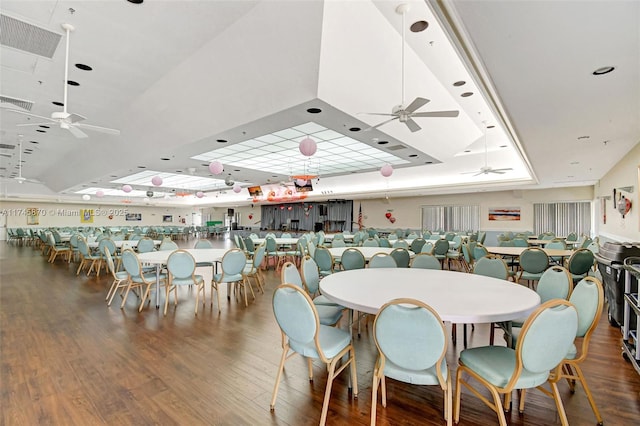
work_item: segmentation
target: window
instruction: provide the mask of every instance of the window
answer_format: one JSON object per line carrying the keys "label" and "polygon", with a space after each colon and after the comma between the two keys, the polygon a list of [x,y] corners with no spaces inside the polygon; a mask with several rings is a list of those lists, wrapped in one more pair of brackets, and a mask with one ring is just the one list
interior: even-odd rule
{"label": "window", "polygon": [[559,236],[565,236],[572,232],[580,234],[590,235],[591,229],[591,202],[586,201],[584,202],[567,202],[545,203],[534,203],[534,233],[539,234],[543,232],[553,232]]}
{"label": "window", "polygon": [[476,205],[469,205],[465,206],[422,206],[422,229],[432,231],[443,231],[447,232],[452,231],[473,231],[479,229],[480,219],[480,208]]}

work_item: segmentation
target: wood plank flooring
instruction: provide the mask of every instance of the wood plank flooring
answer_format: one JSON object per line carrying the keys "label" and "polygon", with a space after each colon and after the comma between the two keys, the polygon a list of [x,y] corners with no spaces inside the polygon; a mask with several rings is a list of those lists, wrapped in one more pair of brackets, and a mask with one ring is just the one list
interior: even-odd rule
{"label": "wood plank flooring", "polygon": [[[166,317],[152,305],[138,314],[135,296],[121,309],[119,295],[108,308],[104,300],[111,281],[104,273],[100,278],[75,275],[75,266],[58,259],[53,265],[32,247],[0,243],[0,345],[1,425],[314,425],[319,421],[327,373],[322,365],[314,362],[314,381],[308,382],[306,364],[299,356],[287,362],[274,412],[268,410],[281,351],[279,331],[271,310],[271,294],[280,277],[268,270],[268,288],[246,307],[243,302],[226,301],[226,289],[222,289],[222,313],[210,307],[209,288],[205,307],[194,317],[195,292],[181,288],[177,308],[171,304]],[[640,423],[640,376],[621,356],[619,330],[609,326],[606,316],[601,319],[584,369],[606,425],[632,425]],[[327,423],[331,425],[367,425],[370,421],[372,371],[377,351],[367,328],[355,342],[360,393],[355,400],[348,394],[346,374],[335,379]],[[443,395],[438,388],[414,386],[387,380],[388,407],[378,406],[378,425],[446,424],[442,418]],[[524,415],[516,411],[506,414],[511,425],[559,425],[553,401],[536,391],[529,392]],[[571,425],[595,425],[595,420],[581,387],[571,395],[565,382],[560,384],[561,393]],[[497,425],[497,417],[474,396],[463,390],[460,425]],[[469,342],[470,346],[488,343],[488,325],[476,325]],[[454,371],[462,343],[460,326],[457,347],[450,344],[446,361]],[[228,240],[213,240],[217,247],[229,246]],[[192,248],[193,240],[178,244]]]}

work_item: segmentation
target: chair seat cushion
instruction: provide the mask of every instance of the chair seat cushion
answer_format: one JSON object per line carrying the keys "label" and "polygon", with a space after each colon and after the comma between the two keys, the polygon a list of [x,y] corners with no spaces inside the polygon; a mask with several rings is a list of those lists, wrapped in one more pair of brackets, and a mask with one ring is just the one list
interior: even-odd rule
{"label": "chair seat cushion", "polygon": [[320,324],[332,326],[338,322],[342,315],[343,308],[339,306],[323,305],[315,305],[316,309],[318,313]]}
{"label": "chair seat cushion", "polygon": [[125,271],[118,271],[120,272],[116,272],[115,275],[117,279],[122,280],[127,279],[129,276],[127,272]]}
{"label": "chair seat cushion", "polygon": [[[460,354],[460,362],[462,363],[493,385],[502,388],[506,386],[514,372],[516,361],[514,349],[501,346],[485,346],[463,350]],[[523,369],[521,374],[514,388],[519,389],[535,387],[546,382],[550,372],[537,373],[533,373]]]}
{"label": "chair seat cushion", "polygon": [[523,271],[520,277],[520,279],[531,280],[539,280],[543,273],[544,272],[538,273],[532,273],[525,271]]}
{"label": "chair seat cushion", "polygon": [[221,273],[219,273],[213,275],[213,281],[218,282],[231,282],[242,281],[243,277],[242,273],[238,274],[230,275],[225,275]]}
{"label": "chair seat cushion", "polygon": [[[384,376],[407,383],[419,385],[437,385],[439,384],[436,367],[434,366],[424,370],[409,370],[401,367],[386,359],[384,370]],[[446,362],[442,362],[441,373],[446,380],[448,373]]]}
{"label": "chair seat cushion", "polygon": [[[195,275],[193,280],[191,277],[183,278],[175,278],[175,276],[172,280],[172,284],[175,285],[187,285],[200,284],[204,282],[203,276],[199,275]],[[195,283],[194,281],[195,278]]]}
{"label": "chair seat cushion", "polygon": [[[144,279],[145,281],[150,282],[154,282],[154,284],[156,280],[156,276],[155,272],[150,272],[152,273],[143,273]],[[136,283],[140,283],[143,282],[141,278],[142,277],[131,277],[132,281]],[[160,274],[159,275],[159,280],[161,281],[166,279],[166,274],[162,273]]]}
{"label": "chair seat cushion", "polygon": [[313,303],[316,305],[321,305],[336,306],[340,306],[340,305],[327,299],[325,295],[319,295],[313,299]]}
{"label": "chair seat cushion", "polygon": [[[351,337],[348,332],[338,328],[324,325],[320,325],[318,336],[320,342],[320,346],[324,352],[324,356],[328,358],[332,358],[342,351],[351,341]],[[313,340],[306,343],[302,343],[291,340],[289,342],[292,350],[306,357],[314,358],[318,358],[319,356],[316,350],[315,342]]]}

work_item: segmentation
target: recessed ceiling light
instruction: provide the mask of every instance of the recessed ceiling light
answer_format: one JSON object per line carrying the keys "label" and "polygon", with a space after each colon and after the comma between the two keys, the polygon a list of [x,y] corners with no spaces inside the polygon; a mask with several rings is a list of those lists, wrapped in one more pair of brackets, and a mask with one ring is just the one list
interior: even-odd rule
{"label": "recessed ceiling light", "polygon": [[357,132],[361,130],[361,128],[357,127],[352,127],[348,129],[350,130],[348,131]]}
{"label": "recessed ceiling light", "polygon": [[498,147],[503,148],[507,148],[507,145],[501,145]]}
{"label": "recessed ceiling light", "polygon": [[159,158],[163,161],[170,161],[170,158],[164,157]]}
{"label": "recessed ceiling light", "polygon": [[488,124],[487,129],[490,129],[495,128],[495,125],[489,125]]}
{"label": "recessed ceiling light", "polygon": [[142,4],[144,0],[126,0],[129,2],[133,4]]}
{"label": "recessed ceiling light", "polygon": [[415,33],[420,32],[421,32],[427,29],[429,24],[427,21],[421,20],[417,21],[410,26],[410,30]]}
{"label": "recessed ceiling light", "polygon": [[30,143],[35,144],[39,144],[39,142],[37,141],[30,141]]}
{"label": "recessed ceiling light", "polygon": [[579,136],[577,139],[579,140],[588,139],[591,137],[587,135],[583,135],[585,136]]}
{"label": "recessed ceiling light", "polygon": [[597,76],[607,74],[615,70],[615,67],[611,66],[604,66],[606,67],[602,67],[595,70],[592,74]]}
{"label": "recessed ceiling light", "polygon": [[51,126],[43,125],[39,125],[40,129],[41,128],[49,129],[50,127]]}
{"label": "recessed ceiling light", "polygon": [[42,133],[46,133],[46,131],[45,130],[37,129],[36,130],[36,131]]}
{"label": "recessed ceiling light", "polygon": [[67,80],[67,84],[73,86],[80,86],[80,84],[78,82],[70,80]]}
{"label": "recessed ceiling light", "polygon": [[54,101],[51,103],[57,106],[64,106],[64,104],[62,102]]}
{"label": "recessed ceiling light", "polygon": [[462,86],[467,83],[464,81],[457,81],[453,83],[454,88],[455,87],[459,87]]}
{"label": "recessed ceiling light", "polygon": [[234,169],[234,172],[239,172],[242,170],[238,169]]}
{"label": "recessed ceiling light", "polygon": [[384,141],[385,140],[381,141],[376,142],[380,145],[384,145],[389,143],[389,141]]}
{"label": "recessed ceiling light", "polygon": [[229,141],[222,139],[217,139],[216,141],[219,143],[226,143]]}
{"label": "recessed ceiling light", "polygon": [[419,156],[416,154],[412,154],[408,156],[410,157],[408,158],[414,158]]}
{"label": "recessed ceiling light", "polygon": [[182,170],[176,170],[176,173],[182,173]]}
{"label": "recessed ceiling light", "polygon": [[76,67],[81,70],[87,71],[91,71],[92,69],[92,67],[87,65],[78,63],[79,64],[75,64]]}
{"label": "recessed ceiling light", "polygon": [[574,161],[569,163],[572,165],[576,165],[581,164],[577,161]]}
{"label": "recessed ceiling light", "polygon": [[468,153],[472,152],[470,151],[472,150],[466,150],[463,152]]}
{"label": "recessed ceiling light", "polygon": [[147,166],[140,165],[136,167],[140,169],[145,169],[146,167]]}
{"label": "recessed ceiling light", "polygon": [[426,161],[425,164],[433,164],[433,162],[431,161]]}
{"label": "recessed ceiling light", "polygon": [[466,92],[464,93],[463,93],[459,96],[464,97],[469,97],[473,95],[473,92]]}
{"label": "recessed ceiling light", "polygon": [[321,112],[322,112],[322,110],[318,108],[310,108],[306,110],[308,111],[306,112],[313,114],[317,114]]}

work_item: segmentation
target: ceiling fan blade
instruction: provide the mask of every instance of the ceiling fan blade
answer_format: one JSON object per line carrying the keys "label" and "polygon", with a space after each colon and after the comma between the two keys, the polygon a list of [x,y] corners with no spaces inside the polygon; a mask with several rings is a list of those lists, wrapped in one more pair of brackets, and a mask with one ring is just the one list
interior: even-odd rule
{"label": "ceiling fan blade", "polygon": [[411,132],[416,132],[420,130],[421,130],[421,128],[413,119],[409,118],[405,123]]}
{"label": "ceiling fan blade", "polygon": [[76,123],[69,127],[75,127],[83,129],[95,131],[108,134],[116,135],[120,135],[120,130],[114,129],[98,126],[81,123]]}
{"label": "ceiling fan blade", "polygon": [[46,117],[34,114],[28,112],[15,109],[11,108],[5,108],[7,111],[29,116],[47,120],[50,122],[55,122],[57,121],[49,117]]}
{"label": "ceiling fan blade", "polygon": [[492,169],[493,172],[495,172],[504,173],[502,172],[513,170],[512,168],[502,168],[498,169]]}
{"label": "ceiling fan blade", "polygon": [[357,114],[364,115],[368,115],[385,116],[397,116],[397,114],[389,113],[376,113],[362,112]]}
{"label": "ceiling fan blade", "polygon": [[72,113],[67,116],[65,120],[70,122],[72,123],[76,123],[80,121],[82,121],[86,119],[87,118],[78,114]]}
{"label": "ceiling fan blade", "polygon": [[365,131],[368,131],[379,127],[390,122],[399,118],[399,117],[396,116],[390,119],[380,123],[374,126],[368,127],[370,128],[365,129]]}
{"label": "ceiling fan blade", "polygon": [[52,123],[50,122],[45,122],[41,123],[33,123],[17,124],[16,127],[36,126],[48,126]]}
{"label": "ceiling fan blade", "polygon": [[77,127],[73,125],[71,125],[62,128],[65,128],[71,132],[76,138],[88,138],[88,135],[81,130],[77,128]]}
{"label": "ceiling fan blade", "polygon": [[454,110],[450,111],[440,111],[424,112],[420,112],[411,114],[412,117],[458,117],[460,111]]}
{"label": "ceiling fan blade", "polygon": [[418,97],[407,106],[404,110],[410,113],[415,111],[428,103],[431,100],[427,99]]}

